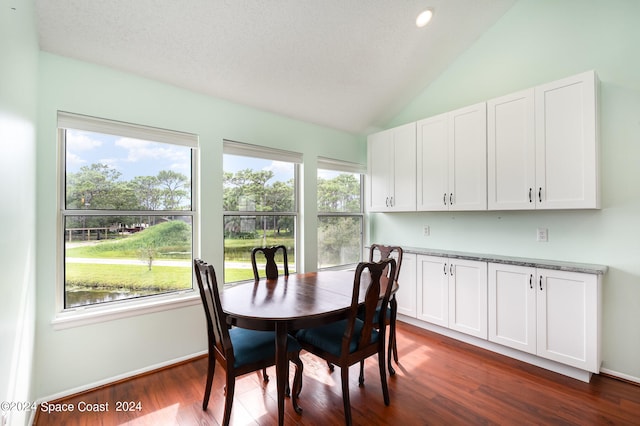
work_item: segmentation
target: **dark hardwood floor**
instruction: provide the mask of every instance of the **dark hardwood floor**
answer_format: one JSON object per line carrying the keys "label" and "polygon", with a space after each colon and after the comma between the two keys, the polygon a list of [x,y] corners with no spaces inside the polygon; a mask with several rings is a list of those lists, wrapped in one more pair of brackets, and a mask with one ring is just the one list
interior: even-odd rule
{"label": "dark hardwood floor", "polygon": [[[376,357],[370,358],[366,363],[364,388],[358,387],[358,365],[350,369],[350,391],[354,423],[358,425],[475,425],[479,424],[522,425],[640,425],[640,386],[596,374],[588,384],[456,341],[406,324],[398,324],[398,345],[401,365],[396,369],[397,374],[389,379],[391,406],[385,407],[383,402]],[[202,358],[108,386],[58,402],[74,404],[74,413],[38,413],[35,425],[218,425],[222,420],[224,375],[223,369],[217,369],[208,411],[201,410],[206,372],[206,360]],[[304,380],[300,403],[304,411],[298,416],[287,399],[285,408],[287,425],[337,425],[344,424],[339,370],[329,373],[326,363],[310,354],[303,352]],[[272,367],[268,372],[273,379],[264,385],[259,373],[246,375],[237,381],[232,417],[233,425],[272,425],[277,423],[275,372]],[[105,408],[106,402],[110,411],[94,413],[77,411],[88,404],[103,404],[94,408]],[[128,412],[116,411],[119,402],[141,403],[128,406],[121,404],[119,408],[133,408]]]}

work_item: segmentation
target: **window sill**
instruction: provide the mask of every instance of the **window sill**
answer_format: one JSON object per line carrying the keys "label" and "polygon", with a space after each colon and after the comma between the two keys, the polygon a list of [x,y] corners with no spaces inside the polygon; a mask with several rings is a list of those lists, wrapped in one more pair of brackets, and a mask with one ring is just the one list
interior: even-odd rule
{"label": "window sill", "polygon": [[135,300],[116,303],[106,306],[80,308],[76,308],[58,313],[52,321],[54,330],[61,330],[130,317],[156,312],[192,306],[200,303],[200,295],[195,291],[188,291],[183,293],[153,297],[149,297],[142,300]]}

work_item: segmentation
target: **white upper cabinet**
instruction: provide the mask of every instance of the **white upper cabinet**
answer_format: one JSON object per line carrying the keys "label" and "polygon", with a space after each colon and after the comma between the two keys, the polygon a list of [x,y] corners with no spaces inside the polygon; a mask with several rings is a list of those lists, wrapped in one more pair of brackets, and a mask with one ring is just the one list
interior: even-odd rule
{"label": "white upper cabinet", "polygon": [[488,167],[488,210],[599,208],[597,106],[597,80],[595,72],[591,71],[492,100],[487,103]]}
{"label": "white upper cabinet", "polygon": [[373,134],[368,137],[369,211],[415,211],[416,207],[416,122],[408,124]]}
{"label": "white upper cabinet", "polygon": [[536,208],[534,193],[536,185],[535,170],[535,152],[534,90],[530,89],[491,100],[487,104],[487,130],[488,142],[487,146],[488,182],[488,210],[531,209]]}
{"label": "white upper cabinet", "polygon": [[417,123],[417,210],[422,211],[449,210],[487,210],[486,193],[486,103],[481,103],[419,121]]}

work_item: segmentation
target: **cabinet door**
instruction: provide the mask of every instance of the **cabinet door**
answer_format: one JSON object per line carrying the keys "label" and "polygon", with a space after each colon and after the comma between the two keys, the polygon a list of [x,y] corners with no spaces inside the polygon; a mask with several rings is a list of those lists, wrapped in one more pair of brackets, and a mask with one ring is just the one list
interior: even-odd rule
{"label": "cabinet door", "polygon": [[416,122],[393,128],[393,179],[391,180],[392,188],[390,202],[391,210],[396,211],[416,211]]}
{"label": "cabinet door", "polygon": [[538,208],[551,209],[580,208],[599,208],[598,167],[598,152],[596,94],[596,74],[592,71],[540,86],[535,89],[536,151],[536,173]]}
{"label": "cabinet door", "polygon": [[418,303],[417,308],[417,318],[421,320],[425,321],[445,327],[448,327],[448,279],[449,275],[448,268],[448,262],[446,258],[418,255],[417,258],[417,299]]}
{"label": "cabinet door", "polygon": [[598,320],[600,312],[599,303],[600,283],[597,275],[553,270],[538,269],[537,286],[537,352],[540,356],[585,370],[598,373],[600,368],[599,341],[599,329]]}
{"label": "cabinet door", "polygon": [[416,282],[416,262],[417,254],[404,253],[400,272],[398,280],[399,287],[396,296],[398,309],[398,313],[411,317],[416,318],[416,297],[417,293]]}
{"label": "cabinet door", "polygon": [[533,88],[492,100],[487,103],[487,180],[488,210],[496,210],[534,209],[536,205],[535,160],[534,92]]}
{"label": "cabinet door", "polygon": [[486,102],[457,110],[449,113],[449,192],[450,210],[487,210],[487,168],[486,157],[487,153],[486,138]]}
{"label": "cabinet door", "polygon": [[449,195],[448,178],[449,174],[448,145],[448,114],[443,114],[426,119],[417,122],[417,211],[428,211],[449,210]]}
{"label": "cabinet door", "polygon": [[454,330],[481,338],[487,339],[487,262],[454,259],[450,259],[449,270],[449,328]]}
{"label": "cabinet door", "polygon": [[488,263],[488,316],[489,320],[488,337],[490,341],[514,348],[529,353],[536,354],[536,300],[537,292],[535,283],[536,277],[536,269],[522,266]]}
{"label": "cabinet door", "polygon": [[393,159],[392,155],[393,139],[393,135],[391,129],[380,132],[368,136],[368,168],[369,186],[368,190],[369,196],[369,211],[386,211],[390,209],[389,203],[390,191],[390,182],[393,176]]}

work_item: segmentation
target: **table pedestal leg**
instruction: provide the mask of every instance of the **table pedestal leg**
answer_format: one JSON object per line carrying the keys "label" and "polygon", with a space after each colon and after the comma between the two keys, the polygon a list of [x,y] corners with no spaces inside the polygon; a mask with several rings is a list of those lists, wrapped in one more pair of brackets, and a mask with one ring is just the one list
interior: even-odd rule
{"label": "table pedestal leg", "polygon": [[286,381],[288,376],[287,371],[288,367],[287,354],[287,328],[285,324],[276,323],[276,365],[277,387],[278,420],[278,424],[281,426],[284,424],[284,410]]}

